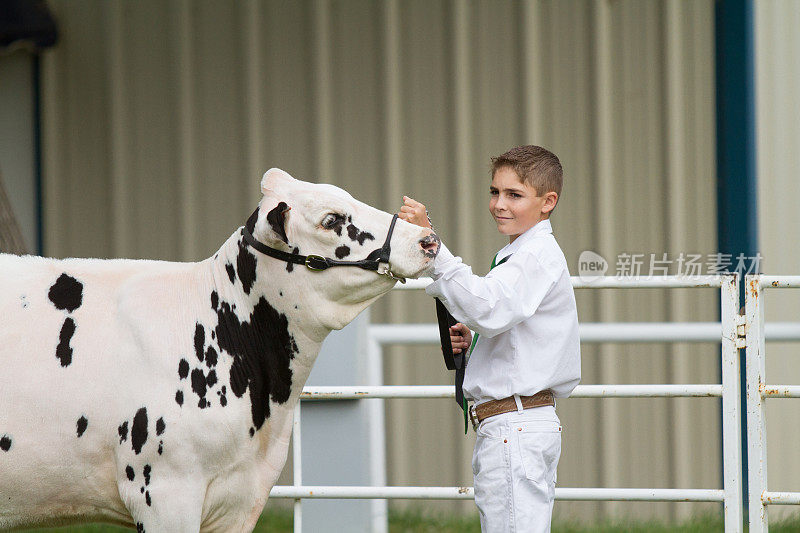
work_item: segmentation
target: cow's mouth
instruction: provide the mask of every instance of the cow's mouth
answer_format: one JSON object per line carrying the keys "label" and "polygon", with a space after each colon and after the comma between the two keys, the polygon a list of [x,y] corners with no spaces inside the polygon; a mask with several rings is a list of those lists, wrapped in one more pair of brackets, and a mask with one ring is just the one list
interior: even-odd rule
{"label": "cow's mouth", "polygon": [[421,247],[425,256],[432,259],[436,257],[439,252],[441,244],[441,240],[435,233],[431,233],[419,241]]}

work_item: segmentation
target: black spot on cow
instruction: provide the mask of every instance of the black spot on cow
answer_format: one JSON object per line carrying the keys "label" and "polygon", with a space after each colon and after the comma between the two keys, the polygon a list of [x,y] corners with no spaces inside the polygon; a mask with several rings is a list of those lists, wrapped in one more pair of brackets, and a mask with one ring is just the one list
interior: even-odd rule
{"label": "black spot on cow", "polygon": [[145,493],[145,498],[146,504],[147,506],[151,506],[151,498],[148,490]]}
{"label": "black spot on cow", "polygon": [[229,263],[226,263],[225,268],[231,283],[234,283],[236,275],[235,270],[233,264]]}
{"label": "black spot on cow", "polygon": [[198,406],[201,408],[209,407],[205,398],[207,390],[207,382],[206,377],[202,370],[198,368],[191,371],[191,380],[192,390],[198,395],[199,399]]}
{"label": "black spot on cow", "polygon": [[283,297],[283,292],[281,291],[279,291],[279,296],[282,297]]}
{"label": "black spot on cow", "polygon": [[220,390],[217,391],[217,395],[219,396],[220,405],[224,408],[227,404],[226,391],[226,387],[227,386],[223,385]]}
{"label": "black spot on cow", "polygon": [[161,417],[157,420],[156,425],[156,434],[157,436],[161,436],[165,430],[165,423],[162,417]]}
{"label": "black spot on cow", "polygon": [[133,481],[135,478],[135,473],[133,468],[129,465],[127,465],[125,470],[127,478],[129,481]]}
{"label": "black spot on cow", "polygon": [[82,302],[82,293],[83,285],[74,278],[64,273],[63,272],[49,290],[48,297],[56,308],[72,312],[79,308]]}
{"label": "black spot on cow", "polygon": [[81,416],[77,421],[77,437],[80,438],[88,427],[88,421],[86,417],[85,416]]}
{"label": "black spot on cow", "polygon": [[196,329],[194,338],[194,342],[195,352],[198,359],[201,363],[204,359],[205,332],[204,328],[200,323],[196,323]]}
{"label": "black spot on cow", "polygon": [[[287,272],[292,272],[294,268],[294,263],[290,262],[286,262],[286,268]],[[299,249],[298,247],[294,247],[292,251],[292,254],[297,254],[299,253]]]}
{"label": "black spot on cow", "polygon": [[56,356],[60,361],[62,368],[70,365],[72,361],[73,350],[70,344],[71,339],[75,332],[76,328],[74,320],[70,317],[67,317],[62,326],[59,337],[60,341],[56,349]]}
{"label": "black spot on cow", "polygon": [[181,359],[179,363],[178,373],[181,380],[186,378],[188,376],[189,370],[189,363],[185,359]]}
{"label": "black spot on cow", "polygon": [[210,296],[212,308],[215,309],[217,308],[219,300],[219,297],[217,291],[212,291],[211,296]]}
{"label": "black spot on cow", "polygon": [[336,221],[334,223],[330,228],[332,230],[338,235],[336,236],[340,236],[342,235],[342,231],[345,221],[346,220],[342,217],[337,217]]}
{"label": "black spot on cow", "polygon": [[236,260],[236,265],[238,276],[242,284],[243,289],[248,295],[256,279],[256,257],[251,253],[249,248],[244,241],[239,241],[239,251]]}
{"label": "black spot on cow", "polygon": [[[213,346],[209,345],[206,351],[205,358],[206,365],[209,369],[213,367],[217,364],[218,358],[218,354],[216,350]],[[212,330],[212,338],[215,338],[215,334]]]}
{"label": "black spot on cow", "polygon": [[252,426],[249,430],[249,434],[251,438],[254,436],[255,432],[255,428],[253,427]]}
{"label": "black spot on cow", "polygon": [[217,382],[218,381],[216,371],[214,370],[210,370],[206,376],[206,384],[209,389],[213,387]]}
{"label": "black spot on cow", "polygon": [[138,455],[141,451],[143,446],[147,440],[148,436],[148,420],[146,408],[143,407],[138,410],[134,416],[131,431],[132,450]]}
{"label": "black spot on cow", "polygon": [[0,447],[4,452],[8,452],[10,450],[12,443],[12,438],[7,435],[3,435],[0,439]]}
{"label": "black spot on cow", "polygon": [[341,245],[335,249],[335,254],[338,259],[342,259],[350,254],[350,249],[349,247],[345,245]]}
{"label": "black spot on cow", "polygon": [[183,393],[181,390],[177,390],[179,391],[176,391],[175,399],[176,403],[180,406],[182,406],[184,401]]}
{"label": "black spot on cow", "polygon": [[158,450],[158,454],[161,455],[163,454],[163,440],[159,442]]}
{"label": "black spot on cow", "polygon": [[149,485],[150,481],[151,471],[152,471],[151,467],[148,463],[147,465],[145,465],[143,469],[143,473],[145,481],[145,486]]}
{"label": "black spot on cow", "polygon": [[294,309],[298,309],[298,306],[296,305],[294,305]]}
{"label": "black spot on cow", "polygon": [[289,333],[287,317],[275,310],[262,295],[253,309],[248,321],[241,322],[227,302],[222,302],[218,311],[218,323],[215,329],[219,347],[234,357],[230,372],[230,389],[237,397],[241,397],[249,387],[253,424],[260,429],[269,414],[269,398],[278,403],[285,403],[289,398],[291,388],[292,372],[288,365],[298,350],[294,339]]}
{"label": "black spot on cow", "polygon": [[145,488],[146,487],[142,486],[140,488],[140,493],[143,494],[144,494],[145,490]]}
{"label": "black spot on cow", "polygon": [[258,206],[254,211],[247,219],[245,226],[252,235],[255,231],[255,226],[257,222],[260,211],[260,209]]}
{"label": "black spot on cow", "polygon": [[[285,202],[279,202],[276,207],[269,211],[266,218],[270,226],[282,241],[288,244],[288,238],[285,231],[285,214],[289,208]],[[253,223],[253,228],[255,227],[255,223]],[[257,211],[253,214],[257,215]]]}
{"label": "black spot on cow", "polygon": [[128,432],[128,422],[126,421],[118,427],[118,432],[120,439],[120,444],[127,440]]}
{"label": "black spot on cow", "polygon": [[136,525],[137,531],[137,533],[146,533],[145,530],[144,526],[142,523],[138,523],[138,521]]}
{"label": "black spot on cow", "polygon": [[354,241],[358,241],[359,245],[363,245],[366,240],[374,240],[375,238],[371,233],[364,231],[359,230],[355,225],[351,223],[347,226],[348,234],[349,238]]}

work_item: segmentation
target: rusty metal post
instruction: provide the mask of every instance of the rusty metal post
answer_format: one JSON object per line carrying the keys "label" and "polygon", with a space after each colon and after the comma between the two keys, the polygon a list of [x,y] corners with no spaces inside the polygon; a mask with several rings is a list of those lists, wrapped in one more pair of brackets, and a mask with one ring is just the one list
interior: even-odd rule
{"label": "rusty metal post", "polygon": [[739,276],[734,274],[724,276],[721,285],[721,322],[722,326],[721,347],[722,393],[723,480],[724,498],[724,533],[740,533],[743,528],[743,504],[741,478],[742,471],[740,401],[740,369],[737,328],[739,324]]}
{"label": "rusty metal post", "polygon": [[[301,427],[301,401],[298,399],[294,409],[294,413],[292,433],[293,459],[293,487],[302,487],[302,450]],[[294,533],[302,533],[302,500],[298,498],[294,500],[293,511],[293,529]]]}
{"label": "rusty metal post", "polygon": [[746,338],[746,395],[748,438],[748,474],[749,484],[748,499],[749,529],[750,533],[766,533],[768,529],[768,519],[763,497],[767,489],[767,463],[765,409],[762,391],[765,381],[765,360],[764,305],[760,275],[746,275],[745,280]]}

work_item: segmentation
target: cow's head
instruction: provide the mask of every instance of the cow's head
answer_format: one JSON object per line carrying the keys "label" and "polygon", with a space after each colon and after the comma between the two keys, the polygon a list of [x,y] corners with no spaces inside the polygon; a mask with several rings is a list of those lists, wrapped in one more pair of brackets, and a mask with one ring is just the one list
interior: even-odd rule
{"label": "cow's head", "polygon": [[[273,168],[265,173],[261,183],[262,197],[257,214],[248,223],[255,239],[271,247],[291,253],[305,255],[313,254],[339,260],[354,261],[364,259],[372,252],[381,247],[386,239],[393,216],[356,200],[344,190],[329,184],[314,184],[297,180],[282,170]],[[340,329],[369,304],[394,286],[395,280],[355,266],[335,266],[323,271],[313,271],[302,265],[294,265],[269,257],[263,257],[259,262],[284,275],[305,304],[314,306],[317,315],[328,329]],[[390,242],[391,250],[389,258],[392,272],[399,277],[416,278],[429,269],[439,249],[439,240],[432,231],[397,219]]]}

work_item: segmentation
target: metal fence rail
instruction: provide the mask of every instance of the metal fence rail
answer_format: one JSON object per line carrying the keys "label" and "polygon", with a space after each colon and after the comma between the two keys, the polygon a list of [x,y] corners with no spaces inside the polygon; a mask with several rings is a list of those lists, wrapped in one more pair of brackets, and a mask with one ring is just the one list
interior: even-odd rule
{"label": "metal fence rail", "polygon": [[[474,491],[472,487],[446,487],[406,486],[399,487],[345,486],[280,486],[273,489],[270,497],[303,499],[307,498],[332,499],[474,499]],[[628,501],[693,502],[724,502],[724,490],[686,489],[597,488],[556,488],[555,499],[570,501]]]}
{"label": "metal fence rail", "polygon": [[749,490],[748,498],[749,532],[754,533],[768,532],[767,505],[800,505],[800,492],[772,492],[768,490],[767,477],[767,462],[765,398],[800,398],[800,386],[778,385],[767,385],[765,376],[766,358],[765,343],[769,329],[765,327],[764,300],[763,290],[777,288],[800,288],[800,276],[784,276],[746,275],[745,280],[746,340],[746,394],[748,438],[748,468]]}
{"label": "metal fence rail", "polygon": [[[717,384],[615,385],[579,385],[571,397],[596,398],[683,397],[722,397],[723,488],[719,489],[591,488],[557,488],[555,498],[561,500],[582,500],[723,502],[725,533],[741,532],[743,525],[742,489],[740,482],[741,463],[739,362],[737,348],[744,346],[737,329],[744,325],[739,315],[739,281],[735,274],[691,277],[667,276],[639,279],[604,277],[588,282],[572,277],[573,287],[577,289],[692,288],[721,288],[721,322],[665,323],[581,324],[581,342],[721,342],[722,382]],[[382,480],[369,487],[303,486],[300,450],[300,401],[294,411],[294,481],[292,486],[275,486],[270,497],[295,499],[295,532],[301,532],[302,509],[299,502],[305,498],[432,499],[474,499],[472,487],[385,487],[385,469]],[[385,445],[382,401],[392,398],[451,398],[455,395],[452,386],[354,386],[348,387],[305,387],[301,400],[336,400],[369,399],[375,406],[375,421],[371,426],[375,448],[371,458],[375,469],[385,468]],[[380,382],[383,345],[388,344],[438,344],[438,331],[435,325],[381,325],[369,325],[367,347],[373,383]],[[410,280],[396,289],[423,289],[431,280]],[[385,530],[385,514],[378,513],[374,518],[375,531]],[[781,333],[789,335],[800,329],[788,324]]]}

